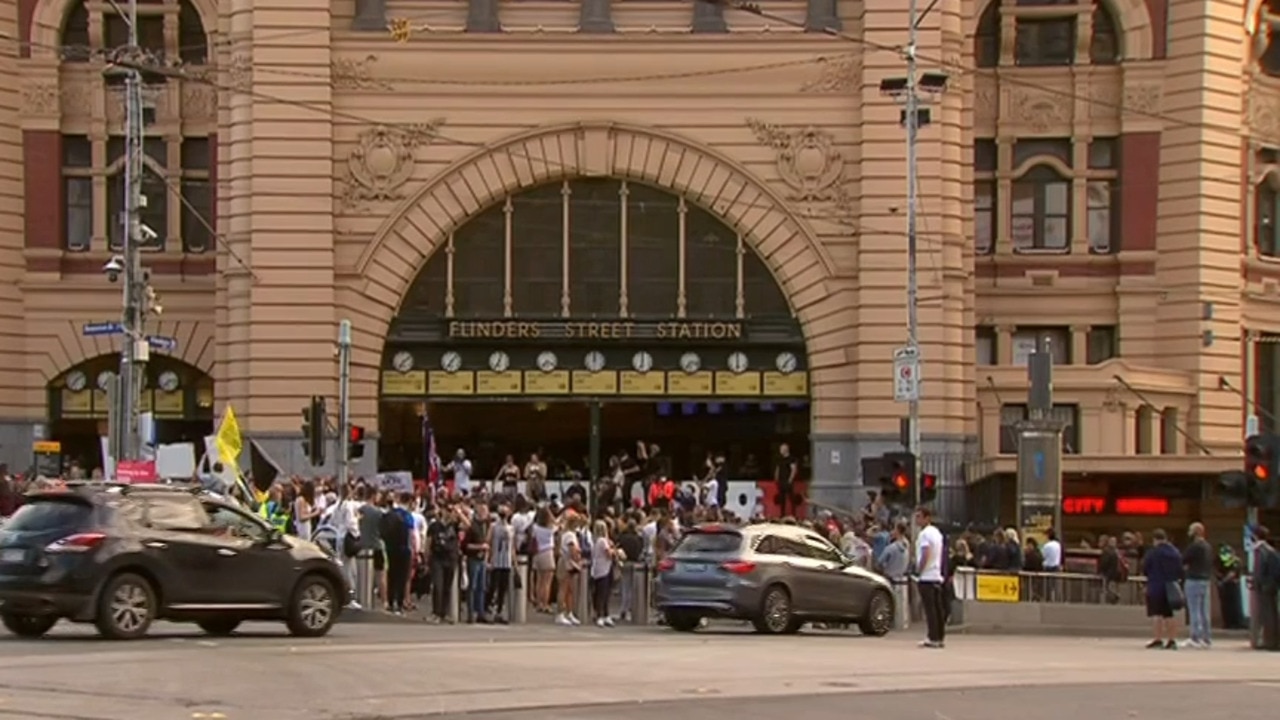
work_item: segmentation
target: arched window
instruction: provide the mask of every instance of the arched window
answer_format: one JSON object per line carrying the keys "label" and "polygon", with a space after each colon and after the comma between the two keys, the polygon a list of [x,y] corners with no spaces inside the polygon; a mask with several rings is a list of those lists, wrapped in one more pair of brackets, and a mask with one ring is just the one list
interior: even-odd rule
{"label": "arched window", "polygon": [[1001,31],[1000,0],[991,0],[981,16],[976,31],[974,45],[975,65],[980,68],[995,67],[999,65],[1001,53]]}
{"label": "arched window", "polygon": [[1277,219],[1280,214],[1280,192],[1276,191],[1277,179],[1273,173],[1259,183],[1255,190],[1255,244],[1260,255],[1268,257],[1280,257],[1280,233],[1277,229]]}
{"label": "arched window", "polygon": [[62,60],[69,62],[87,62],[90,56],[89,15],[85,2],[76,2],[69,10],[64,21],[61,34]]}
{"label": "arched window", "polygon": [[1034,167],[1014,181],[1012,189],[1011,238],[1015,251],[1068,251],[1070,247],[1071,229],[1071,181],[1050,166],[1042,164]]}
{"label": "arched window", "polygon": [[[203,64],[207,61],[208,49],[207,34],[197,10],[190,0],[181,0],[170,5],[160,0],[139,0],[137,33],[139,46],[161,57],[176,57],[189,64]],[[90,58],[93,51],[127,46],[129,42],[129,24],[119,12],[125,6],[111,3],[95,4],[92,11],[84,0],[79,0],[68,11],[63,23],[61,39],[63,60],[70,62],[84,62]],[[91,12],[97,15],[102,28],[100,43],[93,43],[90,36]],[[165,16],[177,14],[177,22],[166,29]]]}
{"label": "arched window", "polygon": [[1262,43],[1262,48],[1258,56],[1261,69],[1268,75],[1280,77],[1280,0],[1267,0],[1261,9],[1258,21],[1258,28],[1255,34],[1255,43]]}
{"label": "arched window", "polygon": [[1108,65],[1115,64],[1119,61],[1120,53],[1119,39],[1114,18],[1108,7],[1100,0],[1094,0],[1094,7],[1092,15],[1092,32],[1090,48],[1090,63],[1097,65]]}

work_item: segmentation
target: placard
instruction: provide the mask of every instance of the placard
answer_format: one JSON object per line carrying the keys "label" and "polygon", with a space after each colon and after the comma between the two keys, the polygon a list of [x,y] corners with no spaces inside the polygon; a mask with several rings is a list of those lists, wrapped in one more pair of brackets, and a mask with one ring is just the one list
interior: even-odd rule
{"label": "placard", "polygon": [[715,394],[721,396],[744,397],[760,395],[761,391],[761,375],[757,372],[751,372],[735,373],[731,371],[715,371]]}
{"label": "placard", "polygon": [[669,395],[688,396],[707,396],[713,394],[713,373],[709,371],[703,371],[688,373],[681,371],[674,371],[667,374],[667,390]]}
{"label": "placard", "polygon": [[763,381],[763,394],[767,396],[784,397],[806,397],[808,393],[807,373],[800,371],[785,373],[774,371],[764,372]]}
{"label": "placard", "polygon": [[479,371],[476,377],[476,394],[483,395],[519,395],[522,390],[522,374],[517,371],[496,372],[490,371]]}
{"label": "placard", "polygon": [[381,391],[383,395],[392,396],[420,396],[425,394],[427,389],[427,382],[426,371],[419,370],[402,373],[395,371],[383,371],[381,378]]}
{"label": "placard", "polygon": [[524,393],[531,395],[564,395],[569,393],[570,387],[570,373],[566,370],[555,370],[547,372],[536,370],[524,372]]}
{"label": "placard", "polygon": [[469,371],[450,372],[442,371],[431,371],[428,376],[428,394],[433,396],[442,395],[472,395],[475,391],[475,381],[474,374]]}
{"label": "placard", "polygon": [[666,386],[665,381],[665,374],[660,372],[652,372],[642,373],[634,371],[622,371],[620,382],[620,393],[626,395],[664,395]]}
{"label": "placard", "polygon": [[572,386],[574,394],[595,395],[610,395],[618,393],[618,377],[616,372],[612,371],[593,372],[584,370],[573,370],[572,375]]}

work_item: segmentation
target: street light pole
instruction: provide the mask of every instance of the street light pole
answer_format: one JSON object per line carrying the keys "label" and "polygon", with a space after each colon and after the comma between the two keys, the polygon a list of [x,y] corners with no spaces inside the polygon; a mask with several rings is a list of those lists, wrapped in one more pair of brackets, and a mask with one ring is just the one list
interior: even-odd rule
{"label": "street light pole", "polygon": [[[918,13],[917,0],[909,0],[908,13],[909,26],[907,43],[904,52],[906,62],[905,107],[907,207],[906,212],[907,236],[907,349],[909,356],[917,359],[915,373],[919,373],[918,300],[917,213],[917,139],[919,107],[919,97],[917,93],[917,71]],[[919,392],[909,400],[908,439],[908,450],[914,458],[912,484],[914,490],[913,505],[918,506],[921,501],[920,475],[921,471],[921,437]]]}
{"label": "street light pole", "polygon": [[[145,367],[149,354],[144,325],[148,299],[146,289],[148,285],[141,263],[140,246],[144,237],[141,210],[147,203],[142,192],[144,129],[142,98],[142,75],[130,61],[125,78],[125,120],[124,217],[112,220],[122,224],[123,304],[122,324],[124,332],[117,387],[119,428],[113,433],[116,443],[113,453],[116,461],[137,459],[140,455],[138,418],[139,400]],[[127,7],[128,46],[125,50],[131,62],[137,60],[138,54],[138,0],[130,0]]]}

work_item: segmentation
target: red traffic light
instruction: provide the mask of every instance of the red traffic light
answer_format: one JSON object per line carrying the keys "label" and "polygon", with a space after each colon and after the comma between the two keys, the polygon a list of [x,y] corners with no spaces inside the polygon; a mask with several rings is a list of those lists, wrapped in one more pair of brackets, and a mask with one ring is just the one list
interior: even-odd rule
{"label": "red traffic light", "polygon": [[363,442],[365,438],[365,429],[361,426],[353,426],[350,426],[349,435],[349,442],[354,444]]}
{"label": "red traffic light", "polygon": [[921,476],[922,487],[926,490],[934,489],[937,485],[937,475],[926,473]]}
{"label": "red traffic light", "polygon": [[893,485],[899,490],[906,490],[910,484],[910,478],[904,473],[900,472],[893,475]]}

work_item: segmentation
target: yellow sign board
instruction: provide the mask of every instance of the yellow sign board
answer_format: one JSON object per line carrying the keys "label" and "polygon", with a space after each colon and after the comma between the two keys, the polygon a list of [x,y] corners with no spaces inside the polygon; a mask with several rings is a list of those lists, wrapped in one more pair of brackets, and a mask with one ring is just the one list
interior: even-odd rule
{"label": "yellow sign board", "polygon": [[549,372],[539,371],[525,371],[524,376],[524,390],[526,394],[535,395],[564,395],[570,392],[570,373],[566,370],[554,370]]}
{"label": "yellow sign board", "polygon": [[452,372],[440,371],[431,371],[428,376],[428,394],[432,396],[465,395],[471,395],[475,393],[475,380],[474,373],[467,371]]}
{"label": "yellow sign board", "polygon": [[54,441],[35,441],[32,447],[34,453],[57,454],[61,454],[61,446],[60,442]]}
{"label": "yellow sign board", "polygon": [[88,391],[74,392],[68,389],[63,389],[61,397],[61,414],[64,416],[86,416],[92,414],[92,406],[93,394]]}
{"label": "yellow sign board", "polygon": [[709,371],[702,371],[690,373],[680,371],[667,373],[667,390],[669,394],[680,396],[707,396],[713,394],[713,373]]}
{"label": "yellow sign board", "polygon": [[976,577],[976,597],[977,601],[1017,603],[1020,599],[1020,578],[1014,575],[979,574]]}
{"label": "yellow sign board", "polygon": [[427,388],[427,376],[426,371],[419,370],[402,373],[395,371],[383,371],[381,379],[381,391],[383,395],[392,396],[420,396],[426,394]]}
{"label": "yellow sign board", "polygon": [[665,393],[666,386],[664,373],[658,372],[648,372],[644,373],[633,371],[624,371],[621,373],[620,392],[624,395],[661,395]]}
{"label": "yellow sign board", "polygon": [[618,393],[618,377],[616,372],[612,371],[593,372],[575,369],[572,373],[572,389],[575,394],[590,395],[612,395]]}
{"label": "yellow sign board", "polygon": [[495,372],[491,371],[479,371],[476,377],[476,394],[483,395],[519,395],[522,390],[522,374],[518,371]]}
{"label": "yellow sign board", "polygon": [[763,394],[767,396],[780,397],[804,397],[808,395],[807,373],[802,371],[789,373],[770,371],[763,374]]}
{"label": "yellow sign board", "polygon": [[761,374],[757,372],[749,372],[735,373],[731,371],[715,371],[715,395],[724,396],[741,397],[756,396],[761,394]]}
{"label": "yellow sign board", "polygon": [[179,390],[175,392],[156,391],[153,395],[149,393],[145,397],[154,397],[151,409],[156,415],[167,416],[182,416],[185,409],[185,400],[183,392]]}

